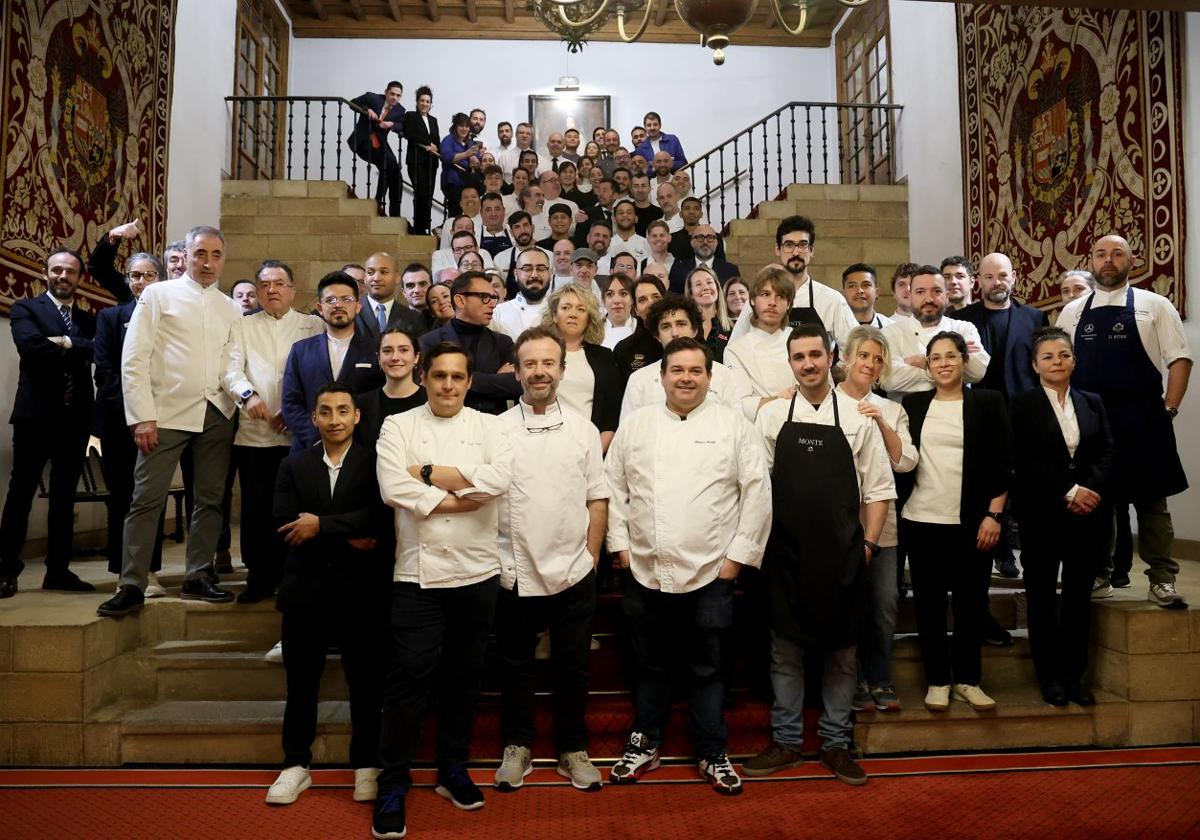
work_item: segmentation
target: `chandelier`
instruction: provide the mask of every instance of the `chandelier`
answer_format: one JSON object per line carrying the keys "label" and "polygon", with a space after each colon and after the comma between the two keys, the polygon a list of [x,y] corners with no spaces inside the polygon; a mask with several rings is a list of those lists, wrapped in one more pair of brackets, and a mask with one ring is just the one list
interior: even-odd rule
{"label": "chandelier", "polygon": [[[655,3],[666,3],[672,0],[528,0],[527,7],[531,14],[549,30],[561,36],[572,53],[578,52],[589,37],[615,19],[619,38],[626,43],[637,41],[645,32]],[[730,43],[730,37],[754,16],[759,0],[674,0],[676,12],[684,23],[699,34],[701,46],[713,49],[713,62],[719,66],[725,62],[725,49]],[[793,36],[801,35],[807,24],[808,0],[769,0],[779,28]],[[853,8],[865,5],[869,0],[837,0],[841,5]],[[785,4],[788,13],[795,11],[797,20],[790,24],[785,18]],[[627,28],[627,21],[635,21],[640,12],[640,21],[631,33]]]}

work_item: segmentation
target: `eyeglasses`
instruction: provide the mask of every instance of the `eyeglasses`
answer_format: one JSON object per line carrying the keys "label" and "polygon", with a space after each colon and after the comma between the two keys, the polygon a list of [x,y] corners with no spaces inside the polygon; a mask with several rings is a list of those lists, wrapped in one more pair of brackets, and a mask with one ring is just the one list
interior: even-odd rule
{"label": "eyeglasses", "polygon": [[690,237],[694,240],[705,241],[716,241],[718,237],[712,234],[695,234]]}
{"label": "eyeglasses", "polygon": [[339,303],[346,305],[350,305],[356,303],[358,299],[352,296],[334,297],[329,297],[321,298],[321,303],[328,306],[333,306]]}
{"label": "eyeglasses", "polygon": [[928,362],[931,364],[937,364],[943,362],[954,362],[959,361],[963,358],[961,354],[957,352],[950,352],[943,354],[933,354],[928,357]]}
{"label": "eyeglasses", "polygon": [[137,281],[144,280],[155,280],[158,276],[158,272],[155,270],[150,270],[146,271],[131,271],[128,275],[130,279]]}
{"label": "eyeglasses", "polygon": [[465,297],[475,297],[479,299],[484,303],[497,303],[500,301],[500,297],[494,293],[475,291],[466,291],[458,293]]}
{"label": "eyeglasses", "polygon": [[256,282],[258,286],[265,289],[280,288],[287,288],[293,286],[291,282],[270,280],[266,281],[260,280]]}
{"label": "eyeglasses", "polygon": [[522,266],[517,266],[516,271],[527,272],[535,271],[538,273],[549,273],[550,269],[549,266],[541,266],[526,265]]}
{"label": "eyeglasses", "polygon": [[542,426],[532,426],[528,425],[522,404],[518,403],[521,411],[523,423],[527,432],[537,434],[560,430],[564,425],[564,421],[560,420],[558,423]]}
{"label": "eyeglasses", "polygon": [[812,247],[811,243],[807,241],[801,241],[797,242],[789,241],[783,241],[780,246],[780,249],[785,252],[802,251],[810,251]]}

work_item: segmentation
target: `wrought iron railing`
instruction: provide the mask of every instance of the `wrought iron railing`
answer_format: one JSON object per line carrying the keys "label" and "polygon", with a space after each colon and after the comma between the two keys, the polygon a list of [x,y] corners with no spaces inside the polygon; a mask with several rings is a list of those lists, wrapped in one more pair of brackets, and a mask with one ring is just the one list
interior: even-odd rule
{"label": "wrought iron railing", "polygon": [[693,191],[704,203],[704,216],[720,230],[735,218],[744,218],[761,202],[777,198],[791,183],[842,184],[890,184],[895,182],[895,123],[902,106],[811,102],[789,102],[707,152],[691,158],[685,169],[691,176]]}

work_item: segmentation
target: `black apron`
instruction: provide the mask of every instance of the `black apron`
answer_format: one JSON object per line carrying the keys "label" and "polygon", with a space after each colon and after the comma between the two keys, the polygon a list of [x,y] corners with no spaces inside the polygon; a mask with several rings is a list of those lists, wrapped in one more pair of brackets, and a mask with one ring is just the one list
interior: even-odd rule
{"label": "black apron", "polygon": [[832,393],[835,426],[793,421],[796,396],[792,398],[787,419],[777,437],[772,475],[773,523],[764,561],[772,629],[808,647],[832,652],[853,644],[859,624],[864,564],[863,532],[860,520],[860,494],[853,455],[840,425],[837,395]]}
{"label": "black apron", "polygon": [[1072,384],[1082,390],[1097,393],[1103,400],[1114,437],[1115,449],[1113,487],[1121,498],[1142,501],[1161,499],[1184,491],[1188,485],[1178,453],[1172,419],[1167,413],[1163,400],[1163,377],[1147,353],[1140,339],[1133,301],[1133,287],[1129,285],[1124,307],[1109,306],[1093,309],[1094,291],[1087,299],[1075,331],[1074,349],[1077,362]]}
{"label": "black apron", "polygon": [[789,327],[794,328],[803,324],[817,324],[825,328],[821,318],[815,309],[812,283],[816,282],[810,277],[808,281],[808,295],[809,299],[807,308],[794,306],[789,310]]}

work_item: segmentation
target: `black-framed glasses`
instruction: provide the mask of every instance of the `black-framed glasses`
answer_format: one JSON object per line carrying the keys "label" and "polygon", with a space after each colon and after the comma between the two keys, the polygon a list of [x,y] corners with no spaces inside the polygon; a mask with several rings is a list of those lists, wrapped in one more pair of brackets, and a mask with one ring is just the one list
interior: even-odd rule
{"label": "black-framed glasses", "polygon": [[515,270],[525,272],[549,273],[551,267],[547,266],[542,266],[524,265],[522,266],[517,266]]}
{"label": "black-framed glasses", "polygon": [[806,241],[801,241],[797,242],[791,241],[783,241],[780,246],[781,250],[785,252],[802,251],[806,251],[811,250],[812,246],[810,242]]}
{"label": "black-framed glasses", "polygon": [[690,238],[694,240],[705,241],[716,241],[718,237],[713,234],[693,234]]}
{"label": "black-framed glasses", "polygon": [[458,294],[467,297],[475,297],[486,303],[490,302],[497,303],[500,301],[500,297],[494,293],[478,291],[465,291]]}
{"label": "black-framed glasses", "polygon": [[130,271],[128,274],[129,278],[136,281],[144,280],[155,280],[158,276],[158,272],[155,270],[150,270],[146,271]]}

